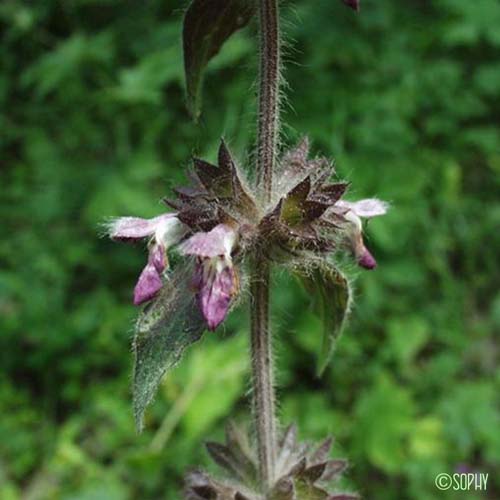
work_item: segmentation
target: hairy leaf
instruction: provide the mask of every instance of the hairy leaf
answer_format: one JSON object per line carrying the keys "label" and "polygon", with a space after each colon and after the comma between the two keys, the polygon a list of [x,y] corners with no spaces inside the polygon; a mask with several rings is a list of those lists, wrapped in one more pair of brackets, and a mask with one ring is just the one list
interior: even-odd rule
{"label": "hairy leaf", "polygon": [[203,72],[210,59],[216,55],[226,40],[235,32],[246,25],[253,15],[255,8],[255,2],[248,0],[193,0],[187,10],[184,18],[183,35],[184,63],[187,93],[187,102],[189,111],[195,120],[199,117],[201,104],[201,87]]}
{"label": "hairy leaf", "polygon": [[133,389],[134,413],[138,430],[142,429],[145,409],[150,404],[154,397],[163,375],[179,361],[185,348],[200,339],[205,329],[205,323],[195,301],[194,295],[189,286],[192,274],[191,266],[178,268],[169,278],[157,298],[145,308],[137,322],[134,344],[135,361],[133,379]]}
{"label": "hairy leaf", "polygon": [[336,341],[341,333],[350,309],[351,292],[348,280],[336,267],[326,260],[315,261],[312,267],[305,270],[298,270],[304,285],[309,292],[313,293],[318,311],[321,315],[323,324],[323,337],[317,364],[317,374],[322,375],[332,356]]}

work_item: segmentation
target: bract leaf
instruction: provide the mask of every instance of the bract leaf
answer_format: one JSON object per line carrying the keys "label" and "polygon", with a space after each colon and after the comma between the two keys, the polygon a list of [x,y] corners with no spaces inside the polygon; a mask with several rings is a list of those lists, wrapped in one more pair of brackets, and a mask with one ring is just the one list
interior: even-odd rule
{"label": "bract leaf", "polygon": [[297,270],[307,291],[315,294],[316,307],[321,315],[323,326],[323,336],[317,364],[317,372],[318,376],[322,375],[330,360],[334,350],[336,340],[340,336],[349,312],[351,301],[351,290],[347,278],[332,264],[326,260],[316,260],[309,268]]}
{"label": "bract leaf", "polygon": [[133,378],[133,403],[137,429],[142,431],[144,411],[153,399],[163,376],[179,361],[185,348],[200,339],[205,329],[206,325],[196,304],[193,292],[190,288],[192,277],[192,265],[178,267],[174,273],[169,277],[156,299],[146,306],[137,321],[135,330],[134,347],[135,360]]}
{"label": "bract leaf", "polygon": [[187,92],[187,102],[189,111],[195,120],[199,117],[201,101],[201,86],[204,69],[208,63],[219,51],[226,40],[235,32],[247,24],[255,12],[255,2],[248,0],[193,0],[189,6],[184,17],[183,34],[184,64]]}
{"label": "bract leaf", "polygon": [[306,201],[311,189],[311,181],[310,176],[307,176],[290,191],[283,200],[280,217],[289,225],[292,226],[302,223],[304,219],[305,205]]}

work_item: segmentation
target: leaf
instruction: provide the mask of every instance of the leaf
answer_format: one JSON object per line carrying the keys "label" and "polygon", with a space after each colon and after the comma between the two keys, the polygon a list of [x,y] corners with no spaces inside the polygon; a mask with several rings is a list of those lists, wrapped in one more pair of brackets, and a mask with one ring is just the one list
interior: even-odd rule
{"label": "leaf", "polygon": [[203,185],[209,192],[218,197],[223,198],[231,197],[233,193],[232,189],[230,173],[221,168],[211,164],[201,159],[194,158],[193,161],[196,174]]}
{"label": "leaf", "polygon": [[321,315],[323,324],[323,337],[317,364],[317,373],[320,377],[331,359],[337,338],[340,336],[350,309],[351,299],[351,290],[348,280],[336,267],[326,260],[314,261],[312,268],[298,270],[298,272],[306,289],[314,295],[318,311]]}
{"label": "leaf", "polygon": [[326,461],[322,463],[316,464],[309,467],[301,474],[301,477],[305,479],[307,482],[314,483],[320,479],[325,471],[327,465]]}
{"label": "leaf", "polygon": [[207,442],[206,447],[208,452],[216,464],[225,469],[230,474],[236,476],[240,480],[244,480],[245,476],[241,472],[237,462],[230,448],[224,445],[214,442]]}
{"label": "leaf", "polygon": [[311,189],[311,180],[310,176],[308,176],[300,182],[287,194],[282,203],[280,217],[283,220],[289,225],[293,226],[299,224],[304,221],[305,204]]}
{"label": "leaf", "polygon": [[327,460],[333,443],[333,437],[329,437],[323,441],[314,452],[310,457],[310,461],[313,465]]}
{"label": "leaf", "polygon": [[137,429],[142,431],[144,411],[153,399],[163,376],[169,370],[179,361],[185,348],[200,339],[205,329],[205,323],[195,301],[194,295],[189,286],[192,274],[192,266],[185,266],[177,269],[168,279],[157,298],[145,308],[137,322],[134,344],[135,361],[133,379],[133,401]]}
{"label": "leaf", "polygon": [[328,492],[322,488],[318,487],[314,485],[300,480],[295,480],[295,498],[298,500],[327,500],[331,497]]}
{"label": "leaf", "polygon": [[204,69],[208,63],[219,51],[224,43],[232,34],[246,25],[254,14],[255,3],[249,0],[227,0],[223,2],[219,0],[193,0],[185,13],[183,32],[184,64],[187,92],[187,101],[189,112],[196,121],[199,117],[201,104],[201,86]]}

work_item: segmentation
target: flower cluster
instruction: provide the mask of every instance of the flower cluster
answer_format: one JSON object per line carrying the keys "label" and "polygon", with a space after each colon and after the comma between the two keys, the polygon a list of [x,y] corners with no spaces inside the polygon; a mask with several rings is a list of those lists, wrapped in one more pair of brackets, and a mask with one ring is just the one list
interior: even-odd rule
{"label": "flower cluster", "polygon": [[[298,442],[297,437],[297,427],[291,424],[282,434],[278,444],[276,463],[276,477],[267,498],[278,500],[359,500],[359,495],[346,492],[331,492],[331,488],[335,486],[348,466],[347,460],[341,459],[331,459],[329,455],[334,440],[330,437],[315,447],[310,443]],[[190,500],[208,500],[212,499],[229,500],[259,500],[263,498],[259,491],[256,453],[246,432],[231,422],[226,426],[226,444],[211,442],[207,443],[207,449],[214,462],[223,468],[230,480],[219,480],[201,471],[195,470],[187,475],[186,480],[185,499]]]}
{"label": "flower cluster", "polygon": [[387,204],[377,199],[367,199],[351,203],[341,199],[349,185],[344,182],[331,183],[329,180],[335,172],[332,163],[323,158],[308,160],[309,146],[306,138],[298,146],[284,155],[281,159],[271,206],[263,206],[252,195],[243,176],[236,166],[224,142],[219,146],[218,167],[199,159],[194,159],[190,186],[175,189],[176,199],[163,201],[176,212],[166,213],[151,219],[128,217],[113,219],[107,226],[107,232],[113,240],[133,242],[148,239],[149,254],[147,263],[140,275],[134,290],[134,304],[139,305],[154,299],[168,278],[168,250],[175,246],[184,257],[193,259],[195,263],[191,287],[208,328],[213,331],[225,318],[239,290],[239,276],[244,270],[243,260],[247,254],[257,252],[261,257],[278,261],[301,258],[305,260],[330,253],[343,248],[348,248],[360,266],[372,270],[377,262],[364,244],[361,219],[383,215],[387,210]]}

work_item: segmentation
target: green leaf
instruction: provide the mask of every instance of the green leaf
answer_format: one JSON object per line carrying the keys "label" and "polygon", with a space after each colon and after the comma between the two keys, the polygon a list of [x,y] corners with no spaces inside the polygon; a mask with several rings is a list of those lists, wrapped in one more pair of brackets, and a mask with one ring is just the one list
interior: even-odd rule
{"label": "green leaf", "polygon": [[227,0],[223,3],[219,0],[193,0],[185,13],[183,32],[184,62],[187,92],[187,103],[189,111],[195,120],[199,117],[201,105],[201,86],[204,69],[208,63],[219,51],[224,43],[232,34],[246,25],[254,14],[255,3],[249,0]]}
{"label": "green leaf", "polygon": [[169,370],[179,361],[185,348],[200,339],[205,329],[205,323],[195,301],[194,295],[189,286],[192,274],[191,266],[179,267],[170,277],[156,299],[146,307],[137,322],[134,343],[135,363],[134,367],[133,384],[134,413],[138,430],[142,430],[144,411],[153,399],[163,376]]}
{"label": "green leaf", "polygon": [[351,299],[351,290],[347,278],[332,264],[324,259],[320,261],[314,261],[312,266],[298,271],[305,287],[314,297],[316,307],[321,316],[323,325],[323,337],[317,363],[317,373],[320,377],[326,368],[332,356],[335,347],[335,343],[342,331],[350,309]]}

